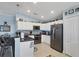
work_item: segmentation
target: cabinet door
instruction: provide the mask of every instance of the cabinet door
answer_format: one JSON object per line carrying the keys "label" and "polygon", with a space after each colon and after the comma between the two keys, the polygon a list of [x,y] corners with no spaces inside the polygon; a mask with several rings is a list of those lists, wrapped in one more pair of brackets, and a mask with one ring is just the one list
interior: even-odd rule
{"label": "cabinet door", "polygon": [[50,36],[48,35],[42,35],[42,42],[46,43],[50,45]]}
{"label": "cabinet door", "polygon": [[24,22],[23,23],[23,30],[26,30],[27,29],[27,25],[26,24],[28,23]]}
{"label": "cabinet door", "polygon": [[15,49],[14,47],[15,51],[14,53],[15,57],[19,57],[20,55],[20,38],[14,38],[15,40]]}
{"label": "cabinet door", "polygon": [[71,55],[71,51],[70,48],[71,50],[70,44],[71,46],[70,42],[71,44],[71,32],[73,31],[73,27],[71,21],[72,20],[68,20],[64,21],[64,27],[63,25],[64,29],[63,27],[64,31],[63,29],[64,33],[63,32],[64,36],[64,43],[63,41],[64,45],[63,43],[64,47],[64,53],[69,54],[67,55]]}
{"label": "cabinet door", "polygon": [[19,30],[23,30],[23,22],[17,22],[17,29]]}
{"label": "cabinet door", "polygon": [[40,26],[40,30],[47,30],[45,28],[45,24],[43,24]]}
{"label": "cabinet door", "polygon": [[33,24],[30,22],[25,22],[17,21],[17,29],[20,30],[33,30]]}
{"label": "cabinet door", "polygon": [[79,43],[79,18],[77,17],[71,17],[73,18],[69,18],[69,19],[64,21],[64,52],[69,55],[71,56],[75,56],[73,57],[78,56],[79,56],[79,45],[78,47]]}
{"label": "cabinet door", "polygon": [[25,24],[26,30],[33,30],[33,23],[29,22],[26,22],[26,26]]}
{"label": "cabinet door", "polygon": [[43,24],[40,26],[40,30],[50,31],[50,25],[48,24]]}
{"label": "cabinet door", "polygon": [[33,57],[34,47],[33,48],[34,42],[33,41],[29,41],[27,42],[21,42],[20,45],[20,57]]}
{"label": "cabinet door", "polygon": [[75,56],[78,57],[79,55],[79,34],[78,36],[79,30],[79,18],[77,17],[72,17],[74,18],[70,18],[72,19],[73,27],[73,31],[71,33],[72,36],[71,41],[71,55],[75,57]]}

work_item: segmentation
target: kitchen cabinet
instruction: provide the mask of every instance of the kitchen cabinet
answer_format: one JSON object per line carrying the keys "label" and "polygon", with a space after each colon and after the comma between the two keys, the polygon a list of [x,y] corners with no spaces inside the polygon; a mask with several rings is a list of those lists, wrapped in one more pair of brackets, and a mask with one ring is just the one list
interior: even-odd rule
{"label": "kitchen cabinet", "polygon": [[41,38],[42,42],[46,43],[50,45],[50,36],[48,35],[41,35]]}
{"label": "kitchen cabinet", "polygon": [[17,30],[33,30],[33,26],[41,26],[41,23],[36,23],[28,22],[20,21],[15,22],[17,23]]}
{"label": "kitchen cabinet", "polygon": [[17,21],[17,30],[23,30],[23,25],[24,23],[20,21]]}
{"label": "kitchen cabinet", "polygon": [[15,42],[14,54],[15,57],[19,57],[20,55],[20,38],[14,38]]}
{"label": "kitchen cabinet", "polygon": [[45,24],[43,24],[40,26],[40,30],[47,30],[45,28]]}
{"label": "kitchen cabinet", "polygon": [[32,23],[29,22],[17,21],[17,30],[33,30],[33,26]]}
{"label": "kitchen cabinet", "polygon": [[27,41],[23,42],[20,42],[20,57],[33,57],[34,47],[34,41]]}
{"label": "kitchen cabinet", "polygon": [[27,23],[25,22],[24,21],[22,25],[19,26],[24,26],[22,28],[24,29],[22,30],[27,29]]}
{"label": "kitchen cabinet", "polygon": [[24,30],[33,30],[33,26],[31,22],[25,22],[24,25],[23,29],[24,27]]}
{"label": "kitchen cabinet", "polygon": [[40,26],[40,30],[50,31],[50,26],[47,22],[46,24],[43,24]]}
{"label": "kitchen cabinet", "polygon": [[63,29],[64,33],[63,32],[64,36],[64,42],[63,40],[64,44],[63,43],[64,47],[63,45],[64,48],[64,53],[65,53],[69,55],[74,57],[78,57],[79,55],[79,45],[78,47],[79,43],[79,17],[77,16],[73,17],[65,19],[64,20],[64,24],[63,25],[64,29],[63,27],[64,31]]}
{"label": "kitchen cabinet", "polygon": [[34,47],[34,40],[26,41],[22,42],[21,43],[20,38],[14,38],[15,41],[14,54],[15,57],[33,57]]}

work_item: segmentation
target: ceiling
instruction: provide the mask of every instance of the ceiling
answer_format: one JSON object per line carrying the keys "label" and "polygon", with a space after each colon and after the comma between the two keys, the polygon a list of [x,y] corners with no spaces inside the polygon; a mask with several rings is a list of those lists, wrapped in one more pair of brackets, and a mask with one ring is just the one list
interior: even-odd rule
{"label": "ceiling", "polygon": [[[60,19],[64,16],[62,16],[63,10],[67,9],[68,8],[79,4],[79,2],[39,2],[35,4],[31,2],[0,2],[0,15],[14,15],[17,13],[15,12],[19,12],[18,11],[23,13],[37,20],[46,21],[50,21],[56,19],[56,18]],[[19,4],[19,6],[18,7],[15,5]],[[52,14],[49,12],[53,11],[53,13]],[[30,10],[30,12],[27,12],[27,10]],[[42,19],[41,17],[42,15]],[[43,18],[43,16],[44,16],[44,17]]]}

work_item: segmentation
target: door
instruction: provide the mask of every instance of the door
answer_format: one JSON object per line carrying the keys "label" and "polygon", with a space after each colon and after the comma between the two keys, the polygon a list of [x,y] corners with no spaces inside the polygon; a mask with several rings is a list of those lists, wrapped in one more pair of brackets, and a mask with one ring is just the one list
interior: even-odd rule
{"label": "door", "polygon": [[34,47],[34,41],[30,41],[26,42],[20,42],[20,57],[33,57]]}

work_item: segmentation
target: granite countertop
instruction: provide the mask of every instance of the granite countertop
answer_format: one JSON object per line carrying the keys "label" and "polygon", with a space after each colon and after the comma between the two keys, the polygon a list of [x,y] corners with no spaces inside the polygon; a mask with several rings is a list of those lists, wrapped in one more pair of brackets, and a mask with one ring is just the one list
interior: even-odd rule
{"label": "granite countertop", "polygon": [[30,41],[33,41],[34,39],[30,37],[25,37],[27,38],[22,38],[21,37],[20,42]]}

